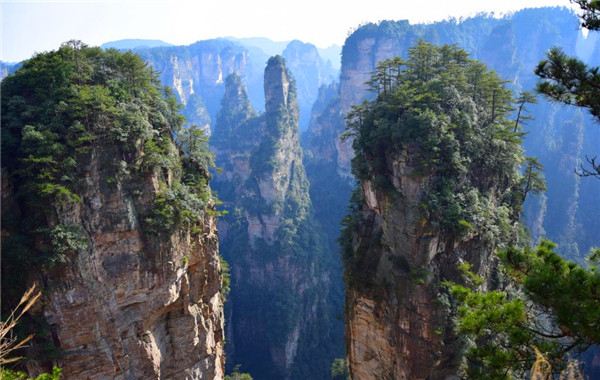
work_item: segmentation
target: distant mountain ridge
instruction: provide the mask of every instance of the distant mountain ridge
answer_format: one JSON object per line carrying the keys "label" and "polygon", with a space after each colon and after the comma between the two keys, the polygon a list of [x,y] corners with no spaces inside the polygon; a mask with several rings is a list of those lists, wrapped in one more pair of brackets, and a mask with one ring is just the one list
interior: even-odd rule
{"label": "distant mountain ridge", "polygon": [[20,63],[14,63],[4,62],[0,61],[0,80],[1,80],[10,74],[17,70],[20,65]]}
{"label": "distant mountain ridge", "polygon": [[158,47],[173,46],[172,44],[165,42],[161,40],[145,39],[123,39],[121,40],[112,41],[104,43],[100,47],[106,49],[113,48],[121,50],[131,49],[146,48]]}
{"label": "distant mountain ridge", "polygon": [[224,78],[233,73],[240,75],[247,89],[249,99],[254,108],[261,112],[264,108],[264,97],[262,81],[262,71],[271,53],[284,56],[298,89],[298,102],[300,113],[299,121],[301,130],[305,130],[308,125],[312,106],[317,97],[319,86],[331,83],[339,74],[330,60],[326,61],[322,58],[317,47],[311,44],[296,40],[289,42],[277,42],[262,38],[239,39],[228,37],[199,41],[190,45],[174,46],[140,47],[132,50],[137,53],[157,71],[163,84],[172,88],[184,107],[183,113],[190,124],[197,124],[209,132],[214,125],[224,91]]}

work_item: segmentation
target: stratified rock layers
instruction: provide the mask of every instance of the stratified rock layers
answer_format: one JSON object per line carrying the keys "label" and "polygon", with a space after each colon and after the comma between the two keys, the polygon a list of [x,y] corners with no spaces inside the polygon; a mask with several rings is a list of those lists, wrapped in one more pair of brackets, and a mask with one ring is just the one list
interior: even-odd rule
{"label": "stratified rock layers", "polygon": [[82,195],[82,206],[59,213],[60,222],[84,226],[90,245],[89,250],[80,254],[60,272],[52,275],[45,293],[44,317],[55,331],[57,343],[62,353],[60,363],[65,379],[127,379],[131,378],[198,379],[222,379],[224,362],[223,343],[223,305],[220,292],[220,269],[215,219],[207,215],[201,222],[201,232],[196,234],[183,230],[178,231],[163,241],[149,243],[140,227],[137,216],[152,200],[156,191],[152,178],[147,178],[144,188],[145,195],[136,201],[118,189],[102,186],[102,162],[111,156],[100,148],[93,155],[85,176],[86,190]]}
{"label": "stratified rock layers", "polygon": [[72,41],[55,51],[37,55],[2,82],[2,255],[2,297],[8,306],[16,304],[24,287],[36,283],[43,298],[22,322],[23,329],[36,335],[22,362],[33,376],[51,365],[59,365],[65,379],[222,379],[224,375],[223,297],[221,293],[221,270],[212,197],[208,183],[208,164],[196,161],[174,142],[174,131],[181,132],[182,121],[175,100],[162,93],[157,80],[140,58],[131,53],[107,52]]}

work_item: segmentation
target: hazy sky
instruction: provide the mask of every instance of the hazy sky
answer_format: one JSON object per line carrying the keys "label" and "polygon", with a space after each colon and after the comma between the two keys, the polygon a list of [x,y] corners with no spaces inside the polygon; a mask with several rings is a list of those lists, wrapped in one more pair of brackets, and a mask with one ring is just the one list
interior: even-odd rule
{"label": "hazy sky", "polygon": [[386,19],[408,19],[412,22],[424,22],[440,20],[449,17],[471,16],[482,11],[504,13],[527,7],[536,7],[548,5],[570,5],[568,0],[296,0],[169,0],[88,0],[66,1],[40,0],[34,1],[12,0],[0,0],[1,43],[0,60],[15,61],[24,59],[36,52],[55,49],[63,42],[72,39],[79,39],[90,45],[98,45],[108,41],[126,38],[138,38],[159,39],[176,44],[188,44],[198,40],[224,36],[247,37],[263,36],[276,40],[287,40],[297,38],[324,47],[335,43],[341,45],[350,31],[361,23]]}

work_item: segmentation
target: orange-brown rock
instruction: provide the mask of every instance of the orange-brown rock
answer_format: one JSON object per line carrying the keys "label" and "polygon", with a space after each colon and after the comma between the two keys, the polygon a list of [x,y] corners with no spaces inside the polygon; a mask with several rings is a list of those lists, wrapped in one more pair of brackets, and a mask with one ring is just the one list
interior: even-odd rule
{"label": "orange-brown rock", "polygon": [[[180,229],[163,240],[146,236],[140,225],[139,216],[153,197],[152,178],[147,179],[146,193],[136,199],[124,192],[120,186],[102,186],[100,159],[92,159],[84,180],[86,184],[80,206],[59,212],[59,222],[83,225],[89,243],[88,248],[51,275],[45,290],[43,314],[53,331],[55,342],[62,354],[58,363],[66,379],[222,379],[224,364],[223,343],[223,301],[220,291],[221,283],[215,217],[204,215],[200,232],[191,233],[188,229]],[[106,159],[103,153],[98,151],[98,156]]]}

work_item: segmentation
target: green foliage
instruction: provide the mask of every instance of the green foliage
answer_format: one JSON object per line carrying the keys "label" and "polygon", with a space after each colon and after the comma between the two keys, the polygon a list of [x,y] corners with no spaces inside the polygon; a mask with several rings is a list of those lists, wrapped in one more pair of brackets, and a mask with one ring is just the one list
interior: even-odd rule
{"label": "green foliage", "polygon": [[[554,47],[548,53],[546,59],[541,61],[535,69],[536,75],[541,79],[537,86],[537,90],[552,100],[587,108],[594,117],[600,121],[600,67],[589,67],[579,59],[567,56],[560,48]],[[582,13],[581,17],[583,26],[592,31],[600,31],[600,0],[570,0],[580,6]],[[600,164],[595,157],[587,158],[588,166],[581,165],[578,174],[584,177],[592,176],[600,179]]]}
{"label": "green foliage", "polygon": [[[524,373],[532,361],[532,353],[526,350],[533,342],[532,334],[522,327],[526,320],[525,305],[521,300],[509,300],[504,292],[493,291],[485,294],[468,292],[462,293],[456,288],[451,291],[464,305],[459,311],[461,320],[459,326],[459,331],[464,334],[471,334],[486,342],[469,349],[467,354],[471,364],[467,372],[470,379],[512,379],[511,375],[507,374],[507,368],[518,367],[514,369]],[[490,336],[489,331],[501,332]],[[511,348],[505,349],[504,344],[510,344]],[[511,349],[517,345],[520,349]]]}
{"label": "green foliage", "polygon": [[214,155],[210,150],[208,144],[208,138],[203,130],[195,125],[193,125],[188,128],[181,130],[177,136],[177,140],[180,152],[182,152],[183,170],[183,183],[199,192],[201,197],[207,199],[210,195],[207,193],[208,189],[208,181],[210,178],[209,170],[215,166]]}
{"label": "green foliage", "polygon": [[341,358],[336,358],[331,365],[331,376],[332,380],[344,380],[349,379],[349,372],[347,363],[345,359]]}
{"label": "green foliage", "polygon": [[[199,221],[200,217],[213,208],[208,205],[216,201],[212,196],[208,183],[210,176],[209,169],[214,167],[214,157],[208,146],[208,139],[203,130],[194,125],[188,128],[180,130],[177,136],[178,151],[174,149],[174,145],[169,143],[157,145],[154,139],[146,141],[144,160],[145,164],[152,168],[161,168],[181,171],[181,181],[175,183],[170,187],[164,186],[162,190],[157,196],[150,211],[144,220],[150,233],[169,233],[182,226],[187,228],[194,227]],[[149,154],[152,158],[146,158]],[[161,141],[168,141],[166,138]]]}
{"label": "green foliage", "polygon": [[481,292],[474,289],[481,284],[483,280],[466,268],[462,268],[467,275],[471,287],[450,283],[446,284],[455,300],[459,302],[457,330],[459,334],[468,337],[468,342],[466,354],[468,364],[465,370],[468,379],[512,379],[511,373],[506,370],[509,368],[514,371],[524,372],[530,367],[534,357],[532,345],[541,343],[535,341],[533,333],[526,329],[527,321],[527,315],[525,302],[519,299],[512,299],[506,291],[495,291]]}
{"label": "green foliage", "polygon": [[370,82],[371,87],[377,94],[376,99],[355,107],[349,114],[346,136],[353,136],[356,155],[353,161],[353,172],[359,180],[372,180],[378,189],[391,190],[392,160],[406,156],[415,169],[413,176],[432,176],[432,189],[423,201],[424,209],[432,222],[451,234],[462,235],[485,228],[486,220],[503,218],[506,213],[495,211],[511,207],[511,193],[500,194],[500,208],[490,199],[490,193],[498,183],[513,185],[519,181],[518,166],[522,160],[521,133],[514,130],[514,122],[508,119],[512,101],[510,93],[499,78],[482,64],[470,59],[464,51],[451,45],[438,47],[421,41],[417,46],[410,49],[408,61],[396,58],[380,62]]}
{"label": "green foliage", "polygon": [[59,224],[49,231],[50,242],[52,250],[52,254],[50,258],[52,264],[61,263],[66,262],[67,256],[70,254],[76,253],[88,249],[88,241],[82,228],[78,225],[69,225]]}
{"label": "green foliage", "polygon": [[524,172],[520,182],[520,188],[523,201],[529,193],[538,193],[546,191],[546,186],[544,177],[543,172],[543,167],[541,163],[536,159],[532,157],[527,157],[524,164]]}
{"label": "green foliage", "polygon": [[526,120],[531,120],[532,118],[528,113],[527,104],[536,104],[537,100],[534,94],[524,91],[515,99],[515,104],[517,108],[517,114],[514,127],[513,132],[519,131],[520,126],[524,124]]}
{"label": "green foliage", "polygon": [[171,233],[180,227],[192,228],[198,223],[207,206],[206,202],[202,199],[187,186],[180,184],[175,184],[168,188],[164,188],[156,197],[148,215],[144,219],[146,230],[151,234],[160,234]]}
{"label": "green foliage", "polygon": [[[465,370],[469,379],[508,379],[526,374],[536,357],[535,348],[543,352],[557,374],[564,366],[568,352],[574,349],[583,349],[600,342],[600,300],[598,296],[600,289],[600,273],[596,265],[587,269],[561,258],[554,250],[556,245],[548,241],[543,241],[540,245],[533,249],[510,248],[500,254],[503,268],[523,291],[509,290],[482,291],[479,287],[482,283],[481,278],[470,271],[470,266],[464,264],[461,269],[465,275],[467,286],[446,282],[455,300],[459,302],[457,328],[459,333],[465,335],[470,343],[467,350],[468,365]],[[593,251],[590,256],[592,263],[597,252]]]}
{"label": "green foliage", "polygon": [[165,136],[157,136],[157,137],[146,140],[143,146],[143,150],[144,154],[141,158],[141,169],[147,172],[151,172],[156,169],[160,169],[175,170],[179,169],[180,162],[177,150],[175,150],[170,138]]}
{"label": "green foliage", "polygon": [[53,367],[52,372],[50,373],[44,373],[39,375],[34,378],[29,377],[25,372],[15,371],[3,368],[0,368],[0,379],[5,380],[61,380],[61,369],[57,367]]}
{"label": "green foliage", "polygon": [[570,0],[579,6],[583,12],[582,19],[582,26],[590,30],[600,30],[600,1],[596,0]]}
{"label": "green foliage", "polygon": [[2,154],[3,164],[15,172],[23,191],[23,197],[35,202],[78,202],[77,181],[82,162],[95,144],[119,143],[123,152],[130,152],[146,140],[162,133],[168,135],[180,128],[182,120],[178,113],[178,106],[172,99],[164,98],[154,73],[134,54],[88,47],[78,42],[68,42],[56,51],[37,55],[23,63],[22,67],[2,82]]}
{"label": "green foliage", "polygon": [[[506,267],[509,274],[522,286],[525,293],[532,301],[550,310],[563,334],[567,335],[575,339],[578,344],[587,345],[600,343],[600,272],[596,264],[587,269],[573,262],[564,259],[555,251],[556,245],[550,241],[544,240],[534,249],[527,248],[523,249],[510,248],[500,255],[502,262]],[[591,252],[589,260],[593,263],[597,262],[598,253],[597,249]]]}
{"label": "green foliage", "polygon": [[588,262],[593,266],[597,268],[597,271],[599,266],[600,268],[600,248],[592,248],[589,255],[588,256]]}
{"label": "green foliage", "polygon": [[[82,171],[89,159],[91,151],[98,146],[115,146],[117,154],[122,157],[119,167],[112,183],[139,167],[143,170],[165,169],[177,170],[178,164],[177,152],[173,147],[171,134],[179,130],[183,121],[178,112],[179,107],[173,98],[162,91],[154,73],[134,54],[88,47],[76,40],[63,45],[59,50],[34,56],[12,75],[2,81],[2,161],[9,174],[20,200],[30,208],[31,219],[41,224],[52,215],[53,205],[81,202],[78,192]],[[143,147],[143,156],[135,157],[136,150]]]}
{"label": "green foliage", "polygon": [[231,289],[231,279],[230,268],[228,262],[220,255],[221,276],[221,294],[224,301],[226,301]]}
{"label": "green foliage", "polygon": [[540,62],[534,72],[542,79],[538,85],[538,91],[552,99],[568,104],[572,104],[587,108],[596,118],[600,119],[600,72],[598,67],[589,67],[581,61],[576,58],[569,57],[559,48],[554,48],[549,51],[546,59]]}
{"label": "green foliage", "polygon": [[241,373],[240,370],[240,365],[236,365],[238,366],[235,366],[233,372],[230,374],[225,376],[225,380],[253,380],[252,376],[248,373]]}

